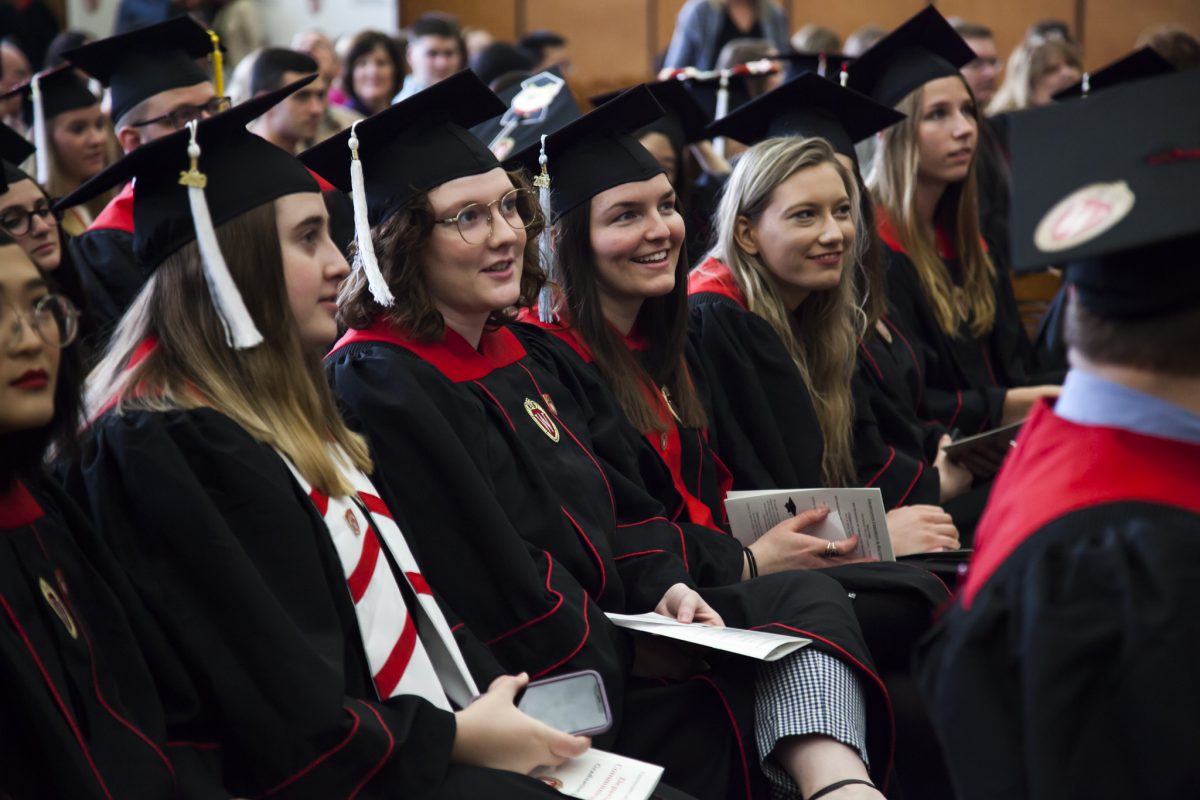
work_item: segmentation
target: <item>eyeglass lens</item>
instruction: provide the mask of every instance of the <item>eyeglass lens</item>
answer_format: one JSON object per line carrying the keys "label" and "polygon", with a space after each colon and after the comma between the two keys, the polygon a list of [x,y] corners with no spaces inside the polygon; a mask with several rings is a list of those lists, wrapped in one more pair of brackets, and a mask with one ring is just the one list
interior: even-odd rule
{"label": "eyeglass lens", "polygon": [[492,206],[496,207],[501,218],[514,230],[521,230],[529,227],[537,218],[537,209],[534,192],[523,189],[515,189],[489,204],[473,203],[463,208],[456,217],[458,228],[463,239],[469,244],[482,244],[491,233],[493,222]]}

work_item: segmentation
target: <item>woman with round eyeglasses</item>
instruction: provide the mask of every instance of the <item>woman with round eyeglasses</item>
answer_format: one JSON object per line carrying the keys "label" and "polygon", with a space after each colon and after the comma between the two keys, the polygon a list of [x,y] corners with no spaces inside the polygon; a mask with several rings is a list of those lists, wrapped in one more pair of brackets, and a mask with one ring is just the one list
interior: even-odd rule
{"label": "woman with round eyeglasses", "polygon": [[0,158],[3,174],[0,178],[0,230],[23,248],[38,268],[48,272],[56,271],[61,263],[63,249],[59,234],[58,218],[51,210],[48,196],[32,177],[17,167],[36,153],[34,146],[9,127],[0,125]]}
{"label": "woman with round eyeglasses", "polygon": [[49,278],[12,239],[0,233],[0,706],[5,710],[0,730],[0,764],[6,795],[93,798],[176,798],[179,782],[186,780],[198,797],[205,797],[204,780],[181,765],[171,765],[166,756],[165,717],[141,651],[128,621],[135,609],[129,605],[129,588],[112,558],[68,495],[47,475],[44,464],[48,449],[71,453],[80,419],[79,368],[72,344],[77,336],[79,315],[70,300],[53,292]]}

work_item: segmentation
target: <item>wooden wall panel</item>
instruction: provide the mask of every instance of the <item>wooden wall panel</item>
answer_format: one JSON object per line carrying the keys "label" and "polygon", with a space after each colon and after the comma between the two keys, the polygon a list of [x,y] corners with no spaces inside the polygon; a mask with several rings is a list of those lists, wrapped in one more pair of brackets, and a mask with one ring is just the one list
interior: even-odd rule
{"label": "wooden wall panel", "polygon": [[1000,57],[1007,60],[1013,49],[1022,39],[1026,30],[1035,22],[1048,19],[1060,19],[1067,22],[1073,31],[1076,24],[1076,0],[1005,0],[1001,3],[991,0],[937,0],[936,6],[941,13],[948,17],[958,16],[985,25],[993,30]]}
{"label": "wooden wall panel", "polygon": [[1164,24],[1180,25],[1195,35],[1200,35],[1200,2],[1192,0],[1084,0],[1084,26],[1083,30],[1085,67],[1095,70],[1131,51],[1142,32],[1148,28]]}
{"label": "wooden wall panel", "polygon": [[655,33],[655,53],[665,53],[672,37],[678,13],[684,4],[686,0],[649,0],[655,7],[656,28]]}
{"label": "wooden wall panel", "polygon": [[519,35],[517,7],[520,0],[399,0],[401,27],[406,27],[413,19],[432,10],[453,15],[458,18],[463,25],[482,28],[491,32],[499,40],[513,40]]}
{"label": "wooden wall panel", "polygon": [[599,2],[564,2],[560,0],[524,0],[527,29],[545,28],[561,33],[569,40],[574,72],[568,79],[578,98],[584,99],[589,95],[623,87],[645,80],[649,77],[652,43],[648,40],[652,8],[647,0],[603,0]]}

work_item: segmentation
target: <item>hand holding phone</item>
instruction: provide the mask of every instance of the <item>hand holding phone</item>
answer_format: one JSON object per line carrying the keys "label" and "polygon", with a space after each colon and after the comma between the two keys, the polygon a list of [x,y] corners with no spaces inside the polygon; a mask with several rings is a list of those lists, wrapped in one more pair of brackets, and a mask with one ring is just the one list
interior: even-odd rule
{"label": "hand holding phone", "polygon": [[577,735],[592,735],[607,731],[612,725],[611,713],[601,676],[595,670],[585,670],[553,677],[529,683],[518,700],[517,708],[526,714],[558,730]]}

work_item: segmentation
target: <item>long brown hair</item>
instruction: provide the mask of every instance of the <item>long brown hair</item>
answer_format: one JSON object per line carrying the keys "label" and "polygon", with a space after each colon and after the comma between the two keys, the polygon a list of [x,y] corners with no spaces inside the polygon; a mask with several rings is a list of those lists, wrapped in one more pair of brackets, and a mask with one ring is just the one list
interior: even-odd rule
{"label": "long brown hair", "polygon": [[643,433],[666,430],[669,420],[664,420],[650,398],[658,396],[661,387],[666,389],[682,425],[693,428],[707,427],[707,417],[691,382],[686,365],[685,350],[688,317],[686,276],[688,267],[685,245],[681,246],[675,270],[675,285],[669,294],[644,300],[639,310],[634,330],[649,343],[644,368],[604,316],[600,301],[595,254],[591,245],[591,203],[584,203],[560,217],[554,228],[554,257],[571,323],[591,350],[594,363],[632,424]]}
{"label": "long brown hair", "polygon": [[947,187],[938,202],[934,217],[934,226],[947,232],[959,259],[962,278],[961,290],[966,306],[965,319],[956,301],[959,290],[937,249],[934,233],[919,217],[916,207],[916,176],[918,169],[917,131],[920,123],[924,92],[922,86],[904,98],[895,108],[908,116],[885,131],[867,180],[877,203],[885,211],[916,270],[918,278],[939,327],[949,336],[959,336],[961,322],[966,322],[971,334],[978,338],[992,331],[996,315],[995,268],[982,245],[978,212],[976,166],[973,160],[965,180]]}
{"label": "long brown hair", "polygon": [[[91,415],[113,402],[116,414],[134,410],[160,411],[211,407],[228,416],[258,440],[284,452],[308,482],[332,497],[353,493],[330,452],[330,445],[340,446],[355,467],[369,473],[371,464],[365,441],[345,427],[324,375],[319,354],[304,349],[288,301],[274,201],[256,208],[216,228],[217,239],[223,253],[239,256],[228,260],[229,269],[264,340],[258,347],[238,351],[226,345],[224,327],[210,298],[197,245],[194,241],[167,258],[158,268],[122,320],[104,356],[88,380],[88,408]],[[157,338],[157,346],[139,364],[128,366],[135,349],[150,337]]]}
{"label": "long brown hair", "polygon": [[[340,286],[338,320],[343,327],[365,329],[380,315],[420,342],[440,341],[445,329],[444,318],[435,305],[424,276],[424,261],[436,218],[425,192],[410,200],[372,230],[372,240],[382,274],[396,300],[393,306],[385,309],[374,301],[363,270],[355,270]],[[539,260],[538,237],[545,225],[540,217],[526,229],[527,239],[523,254],[519,299],[513,308],[497,310],[489,317],[488,326],[493,328],[515,320],[517,309],[533,305],[546,277]],[[515,188],[530,188],[520,172],[508,172],[509,178]],[[351,244],[352,259],[357,245]]]}
{"label": "long brown hair", "polygon": [[[859,190],[856,180],[836,158],[833,150],[824,139],[791,137],[763,140],[742,154],[726,185],[716,213],[717,240],[712,253],[729,267],[750,311],[764,318],[785,346],[809,390],[825,442],[821,467],[823,480],[827,486],[847,485],[854,476],[852,437],[853,404],[850,383],[855,363],[857,340],[864,327],[863,313],[858,305],[855,286],[865,240],[858,234],[860,209]],[[794,313],[788,310],[769,269],[758,256],[747,253],[738,245],[735,235],[739,218],[757,220],[770,204],[776,188],[796,172],[827,164],[833,166],[841,178],[851,202],[856,230],[852,265],[844,271],[837,289],[812,293]]]}

